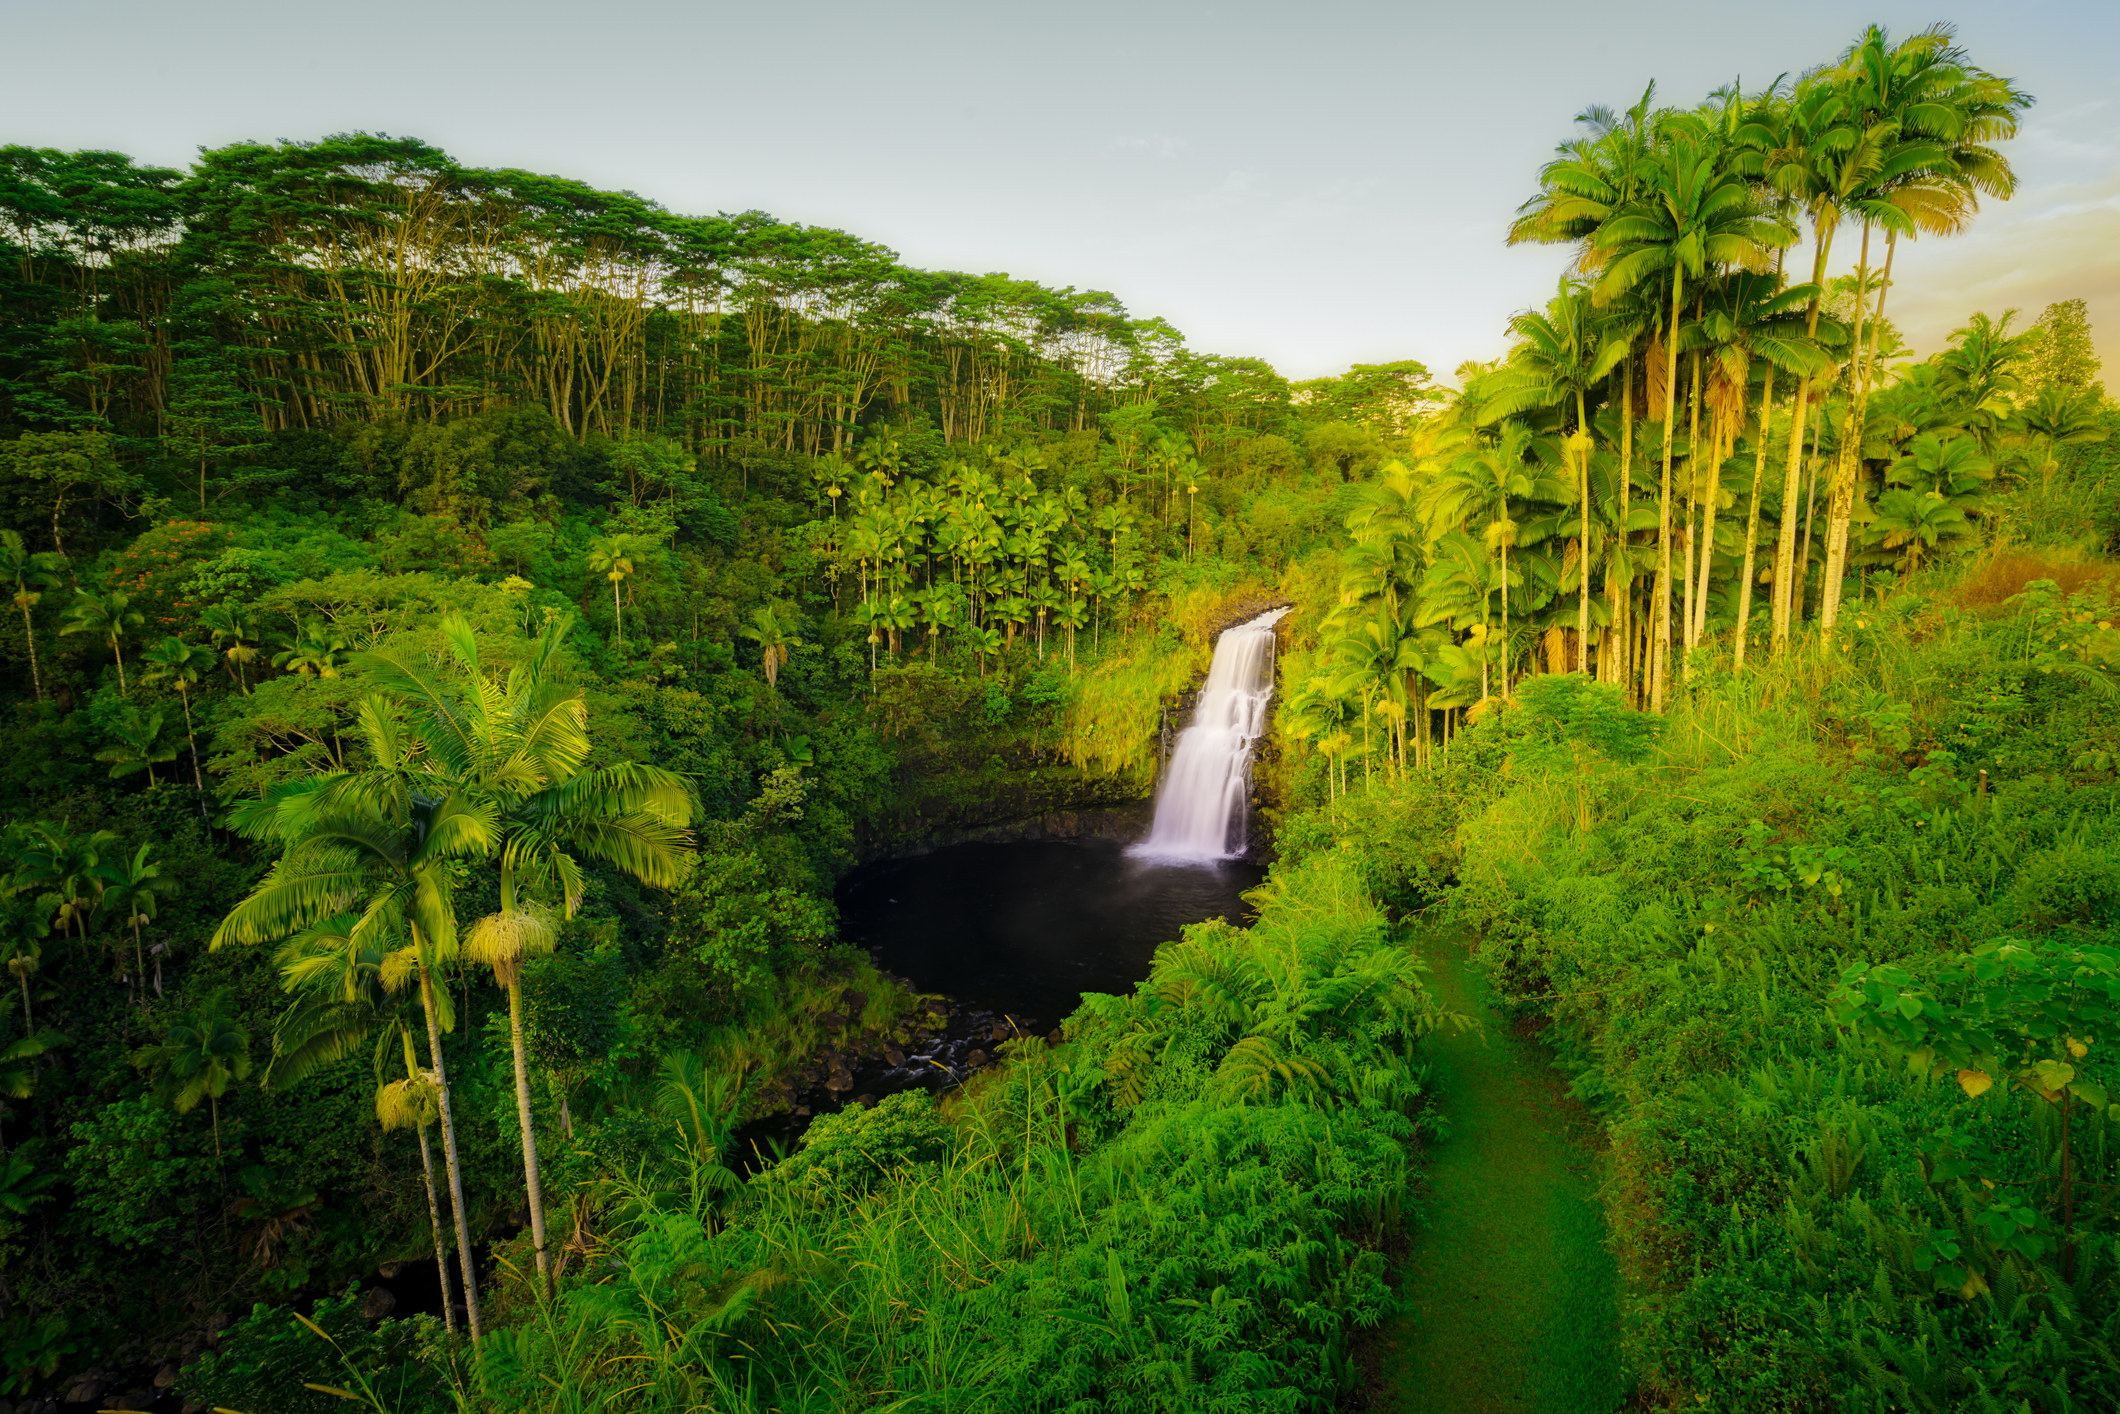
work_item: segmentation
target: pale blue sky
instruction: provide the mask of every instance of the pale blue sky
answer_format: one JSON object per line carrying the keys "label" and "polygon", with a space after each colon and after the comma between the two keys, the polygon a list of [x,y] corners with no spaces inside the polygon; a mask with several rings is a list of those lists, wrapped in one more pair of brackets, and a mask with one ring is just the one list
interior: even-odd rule
{"label": "pale blue sky", "polygon": [[521,3],[76,0],[61,4],[1,0],[0,142],[113,148],[176,164],[204,145],[364,129],[423,136],[469,163],[528,167],[635,190],[680,211],[748,210],[848,228],[928,267],[991,271],[1116,292],[1135,313],[1165,315],[1200,349],[1264,356],[1295,377],[1339,370],[1349,362],[1418,356],[1440,372],[1500,351],[1507,314],[1545,298],[1562,261],[1554,251],[1503,247],[1505,222],[1582,105],[1631,102],[1652,77],[1668,99],[1687,101],[1736,76],[1751,84],[1834,57],[1873,18],[1899,32],[1950,19],[1979,63],[2014,77],[2040,98],[2014,151],[2025,191],[1963,238],[1903,252],[1896,310],[1919,347],[1934,347],[1970,309],[2087,297],[2110,365],[2120,362],[2120,3],[2070,0],[1740,4],[1717,0],[1254,4],[1082,3],[1036,7],[985,3]]}

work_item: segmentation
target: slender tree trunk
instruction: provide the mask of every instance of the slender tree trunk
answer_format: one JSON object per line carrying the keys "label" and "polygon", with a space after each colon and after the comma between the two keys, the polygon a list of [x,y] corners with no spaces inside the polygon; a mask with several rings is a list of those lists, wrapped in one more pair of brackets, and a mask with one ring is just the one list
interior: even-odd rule
{"label": "slender tree trunk", "polygon": [[1618,587],[1610,596],[1613,621],[1605,633],[1606,649],[1601,649],[1601,664],[1608,650],[1615,647],[1612,680],[1620,684],[1634,703],[1639,703],[1632,690],[1632,668],[1633,568],[1631,544],[1632,403],[1632,357],[1630,352],[1622,366],[1622,401],[1620,491],[1620,522],[1615,532],[1622,567]]}
{"label": "slender tree trunk", "polygon": [[1670,633],[1670,601],[1672,582],[1671,494],[1677,363],[1676,332],[1682,306],[1682,269],[1675,266],[1666,341],[1666,391],[1662,438],[1662,455],[1658,534],[1659,564],[1651,610],[1650,679],[1650,710],[1661,713],[1665,702]]}
{"label": "slender tree trunk", "polygon": [[1704,642],[1712,574],[1716,527],[1718,518],[1722,470],[1728,433],[1726,416],[1718,412],[1711,433],[1711,463],[1708,474],[1708,483],[1701,514],[1702,528],[1700,542],[1697,600],[1692,635],[1695,647]]}
{"label": "slender tree trunk", "polygon": [[[1501,683],[1505,702],[1511,698],[1511,643],[1509,621],[1509,609],[1507,543],[1505,539],[1500,548],[1502,620],[1502,648]],[[1508,515],[1505,495],[1503,509],[1504,517]]]}
{"label": "slender tree trunk", "polygon": [[1745,536],[1742,580],[1739,597],[1735,635],[1733,665],[1735,671],[1742,671],[1745,661],[1752,601],[1756,576],[1756,550],[1767,441],[1771,421],[1776,370],[1770,362],[1767,367],[1758,423],[1758,441]]}
{"label": "slender tree trunk", "polygon": [[1857,277],[1857,306],[1850,344],[1850,371],[1856,384],[1843,419],[1840,442],[1835,459],[1828,514],[1826,563],[1824,568],[1820,614],[1822,639],[1830,645],[1836,628],[1861,459],[1863,400],[1861,389],[1861,351],[1863,328],[1868,302],[1868,250],[1872,223],[1865,219]]}
{"label": "slender tree trunk", "polygon": [[1695,573],[1695,552],[1699,537],[1696,528],[1698,519],[1703,457],[1699,444],[1699,417],[1702,400],[1702,355],[1697,349],[1692,360],[1692,375],[1689,393],[1688,472],[1684,513],[1685,531],[1681,547],[1683,556],[1683,603],[1679,639],[1685,654],[1681,666],[1682,681],[1691,681],[1690,652],[1695,645],[1694,626],[1698,586]]}
{"label": "slender tree trunk", "polygon": [[[122,648],[118,639],[114,637],[109,641],[113,650],[121,686],[121,696],[129,696],[129,690],[122,653]],[[152,781],[152,772],[150,766],[150,777]]]}
{"label": "slender tree trunk", "polygon": [[455,1223],[467,1319],[474,1343],[482,1341],[483,1327],[477,1291],[471,1239],[463,1195],[461,1166],[454,1126],[450,1092],[447,1079],[431,971],[423,962],[419,969],[421,996],[439,1098],[444,1153]]}
{"label": "slender tree trunk", "polygon": [[1789,446],[1786,454],[1780,517],[1778,523],[1772,603],[1772,639],[1777,653],[1787,644],[1795,616],[1795,599],[1797,528],[1802,508],[1802,453],[1810,411],[1810,374],[1802,374],[1792,408]]}
{"label": "slender tree trunk", "polygon": [[189,712],[188,691],[180,691],[180,701],[184,710],[187,728],[187,739],[194,771],[195,785],[200,801],[202,814],[204,810],[203,795],[203,783],[192,720]]}
{"label": "slender tree trunk", "polygon": [[37,700],[42,703],[44,696],[41,681],[41,669],[35,645],[33,623],[29,604],[18,602],[25,622],[25,634],[33,677],[33,682]]}
{"label": "slender tree trunk", "polygon": [[532,1110],[525,1032],[522,1020],[520,980],[511,980],[508,987],[514,1077],[531,1226],[542,1297],[549,1299],[553,1292],[541,1179]]}
{"label": "slender tree trunk", "polygon": [[1591,464],[1591,444],[1583,390],[1579,386],[1576,391],[1578,430],[1585,439],[1579,450],[1580,462],[1581,524],[1579,539],[1579,586],[1577,671],[1587,676],[1589,671],[1590,587],[1589,545],[1591,512],[1590,468]]}
{"label": "slender tree trunk", "polygon": [[[415,1129],[422,1165],[424,1188],[429,1210],[447,1332],[454,1334],[456,1327],[456,1304],[449,1272],[449,1250],[437,1194],[432,1156],[424,1124],[416,1124]],[[407,1078],[417,1080],[419,1073],[411,1032],[401,1025],[399,1029]]]}
{"label": "slender tree trunk", "polygon": [[35,1035],[32,1013],[30,990],[28,980],[28,969],[17,970],[17,975],[23,1002],[25,1021],[25,1036]]}
{"label": "slender tree trunk", "polygon": [[[1794,533],[1801,501],[1804,434],[1810,414],[1811,374],[1801,374],[1791,417],[1791,440],[1787,455],[1777,541],[1773,604],[1773,640],[1777,653],[1785,647],[1801,609],[1801,588],[1794,561],[1796,549]],[[1814,265],[1811,284],[1822,287],[1834,227],[1819,227],[1814,220]],[[1815,295],[1807,304],[1806,338],[1815,338],[1821,307],[1820,298]],[[1808,560],[1808,538],[1804,541],[1806,577]]]}

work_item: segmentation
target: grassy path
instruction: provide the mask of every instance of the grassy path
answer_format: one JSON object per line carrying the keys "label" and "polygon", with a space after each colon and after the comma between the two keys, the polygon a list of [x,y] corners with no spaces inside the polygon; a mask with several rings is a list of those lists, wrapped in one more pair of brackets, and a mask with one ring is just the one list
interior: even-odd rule
{"label": "grassy path", "polygon": [[1535,1044],[1513,1037],[1492,1006],[1486,987],[1454,940],[1430,937],[1423,946],[1433,989],[1444,1008],[1478,1017],[1484,1031],[1432,1037],[1428,1051],[1450,1131],[1431,1156],[1426,1216],[1409,1257],[1404,1286],[1410,1309],[1394,1333],[1381,1371],[1389,1394],[1381,1407],[1409,1414],[1603,1414],[1618,1407],[1624,1395],[1616,1353],[1616,1280],[1594,1191],[1594,1126]]}

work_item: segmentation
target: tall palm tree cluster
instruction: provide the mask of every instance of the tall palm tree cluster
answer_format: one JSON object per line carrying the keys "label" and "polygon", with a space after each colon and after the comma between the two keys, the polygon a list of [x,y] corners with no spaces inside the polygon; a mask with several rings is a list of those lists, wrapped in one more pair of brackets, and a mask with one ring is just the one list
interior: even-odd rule
{"label": "tall palm tree cluster", "polygon": [[[1100,636],[1114,606],[1127,604],[1150,585],[1145,540],[1151,537],[1182,547],[1183,502],[1201,474],[1188,446],[1175,437],[1162,437],[1137,456],[1127,455],[1118,496],[1095,509],[1077,486],[1042,490],[1035,476],[1046,464],[1034,443],[996,453],[984,467],[962,460],[945,465],[931,481],[908,472],[888,438],[865,444],[859,459],[822,461],[816,477],[830,513],[805,528],[837,602],[866,628],[872,658],[904,651],[908,633],[924,637],[931,660],[949,638],[981,664],[1023,643],[1040,657],[1063,650],[1072,669],[1078,632]],[[1145,504],[1137,511],[1131,492],[1141,488]]]}
{"label": "tall palm tree cluster", "polygon": [[[364,768],[325,770],[285,784],[233,812],[238,830],[281,851],[269,873],[215,930],[212,947],[281,942],[277,963],[294,1003],[275,1036],[267,1084],[288,1085],[373,1043],[378,1083],[377,1114],[385,1128],[413,1127],[418,1137],[438,1258],[447,1256],[452,1228],[462,1292],[450,1293],[446,1260],[441,1266],[452,1328],[459,1298],[475,1340],[483,1329],[442,1034],[455,1026],[446,975],[464,965],[488,967],[507,994],[528,1211],[540,1282],[549,1292],[552,1274],[530,1088],[521,985],[525,963],[552,950],[559,927],[583,899],[586,862],[601,863],[663,888],[678,884],[689,859],[690,791],[670,772],[634,764],[592,765],[587,704],[552,670],[565,625],[549,626],[524,661],[504,672],[487,669],[469,623],[445,620],[443,672],[415,653],[379,649],[353,663],[368,690],[356,714]],[[459,898],[482,882],[493,888],[498,908],[466,927],[458,917]],[[446,1181],[439,1190],[426,1131],[440,1128]]]}
{"label": "tall palm tree cluster", "polygon": [[[2066,388],[2019,403],[2034,339],[1979,315],[1947,352],[1893,383],[1890,364],[1905,353],[1885,317],[1898,243],[1965,230],[1984,196],[2007,198],[2015,176],[1994,144],[2013,135],[2029,96],[1973,63],[1941,25],[1898,41],[1873,26],[1835,62],[1753,94],[1729,87],[1689,110],[1654,106],[1654,88],[1629,110],[1588,109],[1516,216],[1509,240],[1568,245],[1574,258],[1547,307],[1515,316],[1505,359],[1459,370],[1465,385],[1451,406],[1416,432],[1412,464],[1389,467],[1348,522],[1354,543],[1316,671],[1291,696],[1292,727],[1331,757],[1336,790],[1359,754],[1365,772],[1417,767],[1462,714],[1536,669],[1589,673],[1659,711],[1703,644],[1724,645],[1740,670],[1755,640],[1779,653],[1808,618],[1830,639],[1840,618],[1849,564],[1915,567],[1940,541],[1964,532],[1980,492],[2001,469],[2051,466],[2056,448],[2096,421],[2096,397]],[[1857,245],[1853,275],[1828,281],[1836,240]]]}
{"label": "tall palm tree cluster", "polygon": [[[0,880],[0,954],[19,991],[25,1034],[36,1034],[31,982],[45,967],[45,951],[55,933],[65,946],[85,955],[100,942],[108,948],[112,980],[125,986],[135,1004],[146,1005],[149,980],[148,930],[156,920],[159,901],[181,891],[178,881],[163,874],[149,843],[128,848],[109,830],[75,832],[46,821],[11,823],[0,837],[0,859],[7,867]],[[161,947],[156,945],[151,986],[161,996]]]}

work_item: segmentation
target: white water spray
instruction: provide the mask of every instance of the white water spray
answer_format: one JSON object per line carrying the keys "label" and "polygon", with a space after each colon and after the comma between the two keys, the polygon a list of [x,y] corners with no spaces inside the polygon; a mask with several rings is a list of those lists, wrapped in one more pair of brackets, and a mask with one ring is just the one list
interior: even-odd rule
{"label": "white water spray", "polygon": [[1240,856],[1248,846],[1248,804],[1253,746],[1264,730],[1275,681],[1275,624],[1290,611],[1282,607],[1225,631],[1216,644],[1209,675],[1197,701],[1193,722],[1179,737],[1157,797],[1153,824],[1149,837],[1128,852],[1144,858],[1179,863],[1203,863]]}

